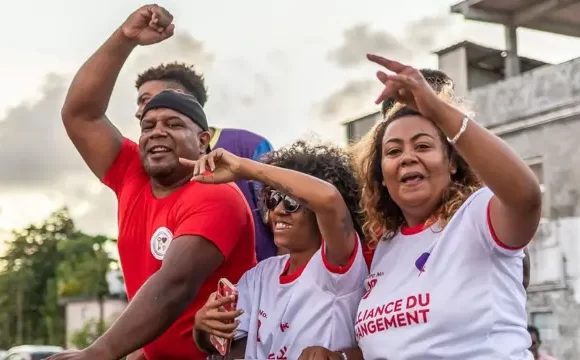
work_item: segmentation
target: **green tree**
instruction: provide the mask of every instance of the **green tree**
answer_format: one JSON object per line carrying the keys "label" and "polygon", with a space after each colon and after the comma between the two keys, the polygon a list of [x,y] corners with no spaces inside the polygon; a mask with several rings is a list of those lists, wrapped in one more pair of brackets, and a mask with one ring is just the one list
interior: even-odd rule
{"label": "green tree", "polygon": [[91,236],[81,233],[76,233],[68,239],[59,242],[59,250],[65,260],[59,264],[57,271],[57,276],[59,280],[58,293],[61,298],[72,297],[82,297],[93,298],[99,302],[99,329],[104,329],[104,301],[106,297],[110,295],[107,279],[107,274],[111,269],[112,265],[116,263],[105,249],[107,245],[112,243],[116,240],[102,236]]}
{"label": "green tree", "polygon": [[63,208],[50,215],[48,219],[39,225],[31,225],[24,229],[13,232],[13,240],[8,242],[6,252],[0,259],[0,349],[22,344],[44,344],[65,345],[65,321],[62,297],[71,296],[83,296],[103,300],[108,294],[106,274],[113,261],[105,250],[108,243],[113,240],[102,236],[90,236],[81,232],[76,229],[67,209]]}
{"label": "green tree", "polygon": [[[71,336],[71,343],[77,348],[81,349],[86,347],[93,343],[104,331],[106,331],[110,324],[104,324],[101,322],[94,320],[89,320],[81,329],[75,332]],[[127,358],[125,357],[119,360],[124,360]]]}
{"label": "green tree", "polygon": [[57,299],[53,295],[52,304],[47,303],[51,293],[56,295],[56,268],[61,259],[57,244],[60,240],[65,239],[75,233],[74,225],[66,209],[62,209],[52,214],[42,225],[31,225],[22,230],[13,232],[14,240],[6,244],[8,248],[2,259],[4,266],[2,274],[4,280],[1,285],[5,286],[0,292],[9,294],[3,298],[6,308],[2,307],[3,316],[7,321],[9,333],[3,333],[0,342],[4,346],[26,343],[63,343],[64,325],[64,318],[63,309],[58,306]]}
{"label": "green tree", "polygon": [[77,331],[72,334],[70,339],[72,344],[78,349],[82,349],[88,346],[94,342],[108,327],[102,322],[97,320],[88,320],[81,329]]}

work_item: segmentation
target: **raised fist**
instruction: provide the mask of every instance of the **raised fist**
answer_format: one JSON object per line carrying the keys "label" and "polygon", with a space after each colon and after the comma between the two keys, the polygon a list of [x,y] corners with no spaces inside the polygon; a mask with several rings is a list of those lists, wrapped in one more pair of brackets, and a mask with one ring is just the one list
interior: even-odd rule
{"label": "raised fist", "polygon": [[130,15],[120,28],[124,36],[140,45],[148,45],[160,42],[172,36],[174,31],[173,16],[165,9],[155,4],[143,6]]}

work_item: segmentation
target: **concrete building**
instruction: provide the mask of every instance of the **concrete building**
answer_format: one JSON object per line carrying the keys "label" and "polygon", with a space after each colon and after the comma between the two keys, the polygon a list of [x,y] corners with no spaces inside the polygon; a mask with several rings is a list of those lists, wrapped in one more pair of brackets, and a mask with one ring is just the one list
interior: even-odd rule
{"label": "concrete building", "polygon": [[[86,298],[77,298],[73,299],[68,299],[66,303],[65,309],[67,348],[75,348],[71,341],[71,337],[77,332],[83,329],[87,323],[99,321],[101,310],[99,302],[94,299]],[[104,319],[106,324],[110,324],[123,312],[127,305],[127,300],[123,298],[109,298],[104,300],[102,310]]]}
{"label": "concrete building", "polygon": [[[470,98],[473,90],[504,80],[505,76],[504,64],[506,55],[505,51],[482,46],[468,41],[464,41],[441,50],[435,52],[439,61],[439,68],[454,80],[455,91],[459,97]],[[382,114],[377,110],[344,122],[347,139],[351,142],[359,140],[374,124],[382,119]],[[519,56],[520,68],[526,72],[547,64],[540,61]]]}
{"label": "concrete building", "polygon": [[[580,37],[580,0],[467,0],[451,7],[451,11],[463,15],[466,19],[504,24],[506,31],[506,50],[491,49],[468,42],[463,42],[437,52],[440,68],[454,79],[457,93],[468,98],[475,108],[475,120],[500,136],[528,162],[542,184],[544,195],[544,212],[542,222],[533,241],[529,246],[531,262],[531,282],[528,292],[529,321],[540,329],[544,349],[559,359],[580,359],[580,243],[580,147],[577,142],[580,132],[580,57],[561,64],[552,65],[517,56],[517,44],[516,27],[522,27]],[[376,112],[345,123],[348,138],[352,140],[359,138],[382,116]]]}
{"label": "concrete building", "polygon": [[94,298],[83,297],[67,298],[61,300],[65,307],[65,321],[67,348],[74,348],[70,338],[77,332],[83,329],[89,323],[98,321],[102,317],[108,326],[123,312],[127,305],[127,298],[124,284],[121,279],[122,273],[118,270],[107,272],[107,279],[110,296],[104,300],[102,304]]}

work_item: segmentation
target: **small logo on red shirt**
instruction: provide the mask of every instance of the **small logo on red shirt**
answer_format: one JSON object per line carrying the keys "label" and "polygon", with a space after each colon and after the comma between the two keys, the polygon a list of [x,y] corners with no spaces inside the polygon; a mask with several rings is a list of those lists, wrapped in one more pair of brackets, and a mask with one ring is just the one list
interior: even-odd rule
{"label": "small logo on red shirt", "polygon": [[163,260],[165,254],[170,244],[173,239],[173,235],[171,231],[165,227],[159,227],[154,233],[151,239],[151,252],[154,258],[158,260]]}

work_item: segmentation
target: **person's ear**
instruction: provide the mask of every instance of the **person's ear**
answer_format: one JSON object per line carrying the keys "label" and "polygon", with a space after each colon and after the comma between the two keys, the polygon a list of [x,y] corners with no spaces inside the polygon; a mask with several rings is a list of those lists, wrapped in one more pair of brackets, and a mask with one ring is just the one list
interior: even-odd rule
{"label": "person's ear", "polygon": [[200,154],[202,155],[208,153],[211,149],[209,148],[210,144],[211,136],[209,132],[208,131],[204,131],[199,134],[200,150]]}

